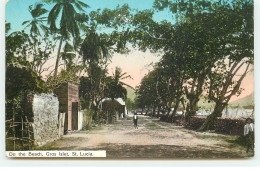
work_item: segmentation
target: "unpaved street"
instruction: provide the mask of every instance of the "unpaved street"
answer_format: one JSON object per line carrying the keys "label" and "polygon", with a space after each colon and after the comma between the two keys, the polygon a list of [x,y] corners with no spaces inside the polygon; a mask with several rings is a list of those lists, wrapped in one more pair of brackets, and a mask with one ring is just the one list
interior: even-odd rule
{"label": "unpaved street", "polygon": [[245,148],[233,142],[236,137],[211,133],[201,133],[189,130],[183,128],[169,123],[161,122],[157,119],[143,116],[139,116],[138,125],[139,125],[138,129],[134,129],[133,122],[130,115],[129,118],[117,121],[116,123],[102,126],[86,131],[75,132],[64,136],[60,139],[44,146],[39,148],[43,150],[97,150],[99,149],[106,150],[108,158],[125,158],[148,159],[196,159],[200,158],[205,159],[215,159],[238,158],[245,158],[252,157],[252,152],[248,153],[245,152]]}

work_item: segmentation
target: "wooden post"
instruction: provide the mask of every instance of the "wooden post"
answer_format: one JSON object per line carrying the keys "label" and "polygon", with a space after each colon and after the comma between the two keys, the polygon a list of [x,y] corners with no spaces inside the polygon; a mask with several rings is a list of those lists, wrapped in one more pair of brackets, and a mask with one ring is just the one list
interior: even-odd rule
{"label": "wooden post", "polygon": [[13,143],[13,148],[15,152],[16,146],[15,148],[16,143],[15,145],[15,138],[16,140],[15,135],[15,115],[14,106],[14,102],[12,106],[13,108],[13,138],[14,136]]}
{"label": "wooden post", "polygon": [[22,138],[21,136],[22,142],[22,148],[24,151],[24,142],[23,139],[24,141],[24,136],[23,132],[24,128],[23,127],[23,117],[22,119],[21,125],[22,127]]}

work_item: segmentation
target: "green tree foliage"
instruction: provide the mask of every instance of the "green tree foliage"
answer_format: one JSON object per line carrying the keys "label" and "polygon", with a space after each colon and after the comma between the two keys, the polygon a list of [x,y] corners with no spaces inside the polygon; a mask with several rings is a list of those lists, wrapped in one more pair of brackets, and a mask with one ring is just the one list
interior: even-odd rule
{"label": "green tree foliage", "polygon": [[159,77],[157,72],[155,71],[151,71],[142,79],[141,83],[137,88],[137,96],[135,102],[136,106],[143,109],[146,108],[153,108],[155,111],[155,108],[160,107],[162,102],[160,100],[158,94],[158,92],[162,92],[158,90],[158,85],[160,81],[159,82]]}
{"label": "green tree foliage", "polygon": [[113,76],[107,78],[107,85],[105,92],[107,97],[112,99],[113,101],[116,98],[122,98],[124,101],[127,97],[127,91],[125,87],[123,86],[127,86],[132,88],[131,86],[123,82],[122,80],[129,78],[131,78],[131,76],[126,73],[124,73],[121,71],[123,70],[118,67],[115,68],[115,73],[114,71]]}
{"label": "green tree foliage", "polygon": [[136,109],[136,106],[134,101],[129,98],[128,97],[125,101],[126,106],[127,110],[132,111]]}
{"label": "green tree foliage", "polygon": [[30,27],[30,34],[34,36],[41,35],[39,28],[40,27],[45,33],[48,32],[48,27],[42,23],[45,21],[47,21],[47,17],[42,17],[42,15],[46,14],[48,12],[47,10],[43,8],[43,4],[37,4],[37,2],[34,6],[30,5],[28,9],[33,19],[25,21],[21,24],[23,25],[27,24],[25,28]]}
{"label": "green tree foliage", "polygon": [[83,61],[84,64],[88,64],[90,66],[95,63],[102,63],[102,61],[106,63],[111,57],[111,49],[112,44],[109,40],[109,35],[105,34],[99,34],[93,29],[91,30],[89,30],[86,34],[85,38],[81,46],[81,50],[80,50],[82,55]]}
{"label": "green tree foliage", "polygon": [[79,96],[83,99],[81,99],[84,103],[82,104],[86,106],[84,108],[92,109],[95,108],[96,110],[101,100],[105,97],[104,95],[105,93],[104,92],[106,84],[106,80],[107,70],[103,68],[96,64],[94,64],[90,67],[92,68],[88,68],[88,74],[91,74],[91,76],[83,77],[85,76],[80,77]]}
{"label": "green tree foliage", "polygon": [[[88,8],[89,6],[81,1],[77,0],[45,0],[45,2],[49,3],[53,3],[55,4],[49,13],[48,18],[48,24],[50,24],[50,28],[51,32],[60,34],[60,41],[58,49],[57,57],[55,67],[54,76],[55,74],[56,77],[59,64],[61,47],[62,47],[62,42],[65,40],[69,40],[71,35],[74,39],[75,38],[79,37],[80,32],[79,31],[79,22],[83,23],[87,21],[87,17],[82,17],[86,15],[84,15],[77,12],[76,9],[81,12],[83,12],[84,8]],[[59,19],[59,28],[55,25]]]}
{"label": "green tree foliage", "polygon": [[[189,122],[189,117],[195,115],[199,98],[209,86],[208,80],[211,73],[220,62],[224,62],[227,57],[230,61],[229,65],[237,61],[240,66],[241,59],[247,56],[252,57],[253,20],[252,1],[210,1],[206,0],[200,1],[194,1],[186,0],[180,1],[156,0],[154,4],[155,10],[162,11],[168,9],[176,21],[162,21],[160,23],[153,21],[153,12],[145,10],[138,13],[134,16],[133,25],[137,27],[133,32],[135,40],[141,49],[149,48],[155,51],[159,50],[163,53],[163,57],[173,57],[172,61],[168,61],[168,64],[175,64],[179,61],[183,64],[178,71],[185,71],[184,90],[189,103],[188,112],[186,121]],[[231,86],[232,82],[226,85]],[[172,69],[167,73],[173,72]]]}
{"label": "green tree foliage", "polygon": [[6,47],[5,51],[6,57],[6,61],[7,65],[9,63],[19,62],[19,63],[24,65],[29,63],[27,60],[27,52],[29,49],[29,42],[28,44],[29,36],[23,31],[17,31],[19,32],[14,32],[6,36]]}
{"label": "green tree foliage", "polygon": [[52,91],[57,88],[61,85],[68,82],[79,83],[79,78],[77,74],[77,73],[81,67],[77,66],[72,66],[72,67],[66,70],[62,69],[60,73],[55,77],[50,74],[47,77],[46,86],[49,91]]}
{"label": "green tree foliage", "polygon": [[17,63],[12,63],[7,65],[6,70],[6,99],[7,101],[11,101],[16,98],[20,97],[22,94],[30,92],[40,93],[46,91],[46,87],[44,82],[30,67],[21,65]]}
{"label": "green tree foliage", "polygon": [[41,75],[44,71],[48,71],[51,66],[46,66],[47,61],[51,58],[51,54],[53,53],[54,45],[54,44],[50,39],[48,35],[45,35],[41,38],[33,35],[29,35],[27,34],[23,31],[17,31],[19,32],[14,32],[6,36],[6,63],[12,63],[16,62],[22,65],[30,66],[38,75]]}

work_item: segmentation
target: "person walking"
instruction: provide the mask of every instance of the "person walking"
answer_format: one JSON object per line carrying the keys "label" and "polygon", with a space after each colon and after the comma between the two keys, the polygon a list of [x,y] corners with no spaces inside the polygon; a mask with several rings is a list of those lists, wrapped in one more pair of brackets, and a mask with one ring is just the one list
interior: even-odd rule
{"label": "person walking", "polygon": [[251,150],[252,148],[253,153],[254,151],[254,125],[252,119],[248,118],[246,120],[246,124],[244,126],[244,134],[246,141],[247,148],[246,152],[248,153],[250,148]]}
{"label": "person walking", "polygon": [[138,121],[138,117],[139,116],[135,115],[134,114],[133,119],[135,129],[138,129],[138,124],[137,126]]}

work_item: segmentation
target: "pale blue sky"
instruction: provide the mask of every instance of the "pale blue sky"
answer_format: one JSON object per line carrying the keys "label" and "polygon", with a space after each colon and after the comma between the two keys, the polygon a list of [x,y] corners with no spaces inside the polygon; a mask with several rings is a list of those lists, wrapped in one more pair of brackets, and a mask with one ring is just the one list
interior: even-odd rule
{"label": "pale blue sky", "polygon": [[[38,2],[43,2],[40,0],[9,0],[7,4],[6,5],[6,21],[11,23],[11,32],[20,30],[24,29],[24,26],[22,26],[22,22],[31,19],[31,16],[28,10],[28,7]],[[107,8],[114,9],[118,5],[129,4],[130,7],[136,9],[142,10],[147,9],[151,9],[153,4],[154,0],[82,0],[80,1],[84,2],[90,6],[90,8],[87,8],[86,11],[87,15],[90,11],[97,10],[99,7],[100,9]],[[172,17],[170,14],[164,12],[160,12],[155,15],[155,19],[158,20],[168,19]],[[53,6],[53,4],[47,5],[47,3],[44,7],[48,10],[50,10]]]}

